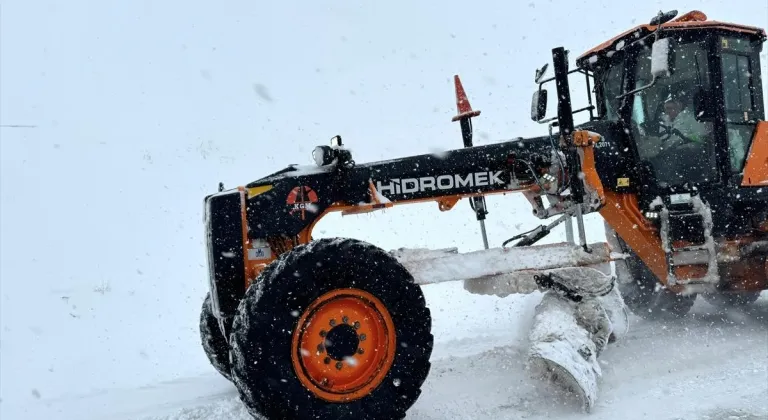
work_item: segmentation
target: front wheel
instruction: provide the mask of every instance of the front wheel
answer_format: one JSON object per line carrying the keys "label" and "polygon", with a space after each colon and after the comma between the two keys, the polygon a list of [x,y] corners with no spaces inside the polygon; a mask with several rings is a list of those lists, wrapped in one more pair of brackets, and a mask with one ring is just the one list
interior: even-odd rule
{"label": "front wheel", "polygon": [[431,316],[420,288],[402,265],[385,251],[366,243],[350,239],[320,239],[283,254],[256,280],[245,294],[233,323],[232,342],[232,372],[242,400],[253,417],[263,416],[269,419],[401,419],[419,397],[421,387],[429,372],[432,347]]}
{"label": "front wheel", "polygon": [[612,246],[629,254],[628,258],[615,262],[618,287],[626,306],[636,315],[645,319],[671,319],[684,317],[692,308],[697,298],[697,294],[682,295],[661,287],[660,281],[633,250],[616,233],[606,222],[605,226],[607,239]]}

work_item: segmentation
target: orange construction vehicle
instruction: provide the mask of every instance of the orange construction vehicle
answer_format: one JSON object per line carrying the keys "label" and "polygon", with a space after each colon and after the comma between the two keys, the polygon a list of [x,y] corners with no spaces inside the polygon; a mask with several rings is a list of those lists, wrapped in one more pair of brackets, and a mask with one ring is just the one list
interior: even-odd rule
{"label": "orange construction vehicle", "polygon": [[[315,166],[292,166],[237,188],[223,189],[204,198],[210,292],[204,302],[200,325],[204,347],[213,365],[236,385],[250,413],[270,419],[400,419],[414,403],[429,372],[432,347],[431,316],[420,287],[432,283],[461,280],[469,292],[498,294],[544,292],[531,333],[530,363],[539,373],[556,378],[583,398],[586,410],[595,402],[600,371],[596,359],[611,342],[620,339],[628,321],[625,307],[643,318],[683,317],[699,295],[718,305],[748,305],[768,286],[768,124],[765,117],[759,55],[766,37],[764,29],[710,20],[697,10],[679,16],[675,11],[662,14],[580,55],[571,70],[565,48],[552,49],[553,76],[547,77],[547,65],[536,72],[531,117],[550,128],[546,136],[473,146],[471,118],[477,116],[456,76],[458,115],[464,146],[438,155],[426,154],[381,162],[357,163],[337,135],[330,146],[318,146],[313,153]],[[462,254],[451,250],[388,251],[352,238],[312,239],[312,228],[328,212],[363,213],[416,202],[433,201],[445,212],[466,197],[481,223],[484,249]],[[520,192],[530,201],[535,216],[550,221],[497,247],[489,247],[483,223],[487,215],[484,195]],[[587,243],[583,215],[598,212],[605,221],[607,243]],[[572,110],[570,80],[572,74],[586,81],[588,106]],[[561,223],[569,236],[565,243],[535,245]],[[548,83],[555,83],[557,113],[547,119]],[[574,125],[576,113],[588,115],[585,122]],[[615,263],[615,278],[605,267]]]}

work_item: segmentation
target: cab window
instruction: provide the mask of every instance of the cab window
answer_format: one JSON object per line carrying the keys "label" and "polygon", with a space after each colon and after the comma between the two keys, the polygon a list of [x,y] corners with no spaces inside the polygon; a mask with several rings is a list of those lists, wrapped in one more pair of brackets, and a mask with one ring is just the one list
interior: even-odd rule
{"label": "cab window", "polygon": [[603,102],[605,109],[605,119],[612,121],[619,121],[619,108],[621,104],[621,100],[616,98],[623,93],[624,71],[624,61],[619,61],[602,74],[603,98]]}
{"label": "cab window", "polygon": [[754,48],[747,40],[733,37],[721,37],[721,54],[723,73],[723,84],[730,163],[732,173],[742,173],[746,156],[757,120],[762,117],[759,113],[755,78],[751,76],[755,72],[753,58],[755,52]]}

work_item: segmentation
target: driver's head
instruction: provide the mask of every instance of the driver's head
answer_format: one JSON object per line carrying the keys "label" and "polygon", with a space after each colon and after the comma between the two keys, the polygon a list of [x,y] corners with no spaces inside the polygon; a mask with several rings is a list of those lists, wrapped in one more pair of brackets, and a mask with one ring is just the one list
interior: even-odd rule
{"label": "driver's head", "polygon": [[674,97],[670,97],[665,101],[664,105],[664,109],[665,113],[671,119],[669,120],[674,120],[679,114],[682,110],[682,102],[678,98]]}

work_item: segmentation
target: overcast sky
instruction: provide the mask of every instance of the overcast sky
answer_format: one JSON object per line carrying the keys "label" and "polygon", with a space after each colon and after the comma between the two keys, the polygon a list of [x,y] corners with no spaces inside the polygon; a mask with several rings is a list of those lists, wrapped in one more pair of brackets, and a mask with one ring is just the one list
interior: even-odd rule
{"label": "overcast sky", "polygon": [[[452,76],[460,73],[473,107],[483,112],[475,121],[477,144],[545,133],[545,128],[529,121],[534,69],[551,60],[551,49],[562,45],[578,54],[622,31],[651,19],[660,9],[701,10],[714,19],[768,27],[768,3],[750,0],[727,4],[721,1],[631,2],[538,1],[342,2],[338,1],[268,2],[238,1],[221,2],[79,1],[2,0],[0,7],[0,124],[31,125],[35,128],[0,128],[0,304],[3,329],[1,372],[21,375],[20,362],[45,370],[35,362],[52,354],[43,345],[81,339],[54,332],[32,351],[21,344],[33,325],[45,325],[47,316],[34,313],[41,294],[90,290],[105,284],[134,297],[148,319],[162,318],[193,325],[205,288],[205,257],[202,240],[202,199],[222,181],[229,187],[246,183],[292,163],[309,164],[311,148],[341,133],[359,163],[462,146],[458,124],[450,121],[455,112]],[[318,225],[318,235],[344,234],[371,240],[388,249],[401,246],[459,246],[465,251],[483,246],[469,205],[461,202],[455,211],[441,215],[435,203],[345,219],[334,216]],[[489,228],[492,245],[538,224],[521,195],[490,200]],[[96,316],[114,321],[115,329],[102,334],[119,336],[121,327],[139,335],[143,325],[125,326],[132,307],[94,309]],[[115,351],[116,344],[102,340],[82,349],[83,367],[90,352]],[[182,299],[190,310],[182,314],[163,313],[169,301]],[[592,240],[601,240],[598,220],[593,218]],[[95,366],[89,384],[101,387]],[[62,379],[59,391],[78,384]],[[3,399],[15,391],[2,387]],[[581,91],[572,93],[575,101],[583,98]]]}

